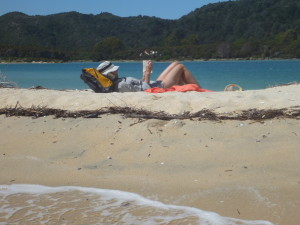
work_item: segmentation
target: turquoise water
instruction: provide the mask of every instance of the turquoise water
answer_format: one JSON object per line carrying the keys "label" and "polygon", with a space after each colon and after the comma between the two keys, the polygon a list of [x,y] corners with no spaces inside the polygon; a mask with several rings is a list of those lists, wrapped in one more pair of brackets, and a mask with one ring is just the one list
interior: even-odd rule
{"label": "turquoise water", "polygon": [[[203,88],[219,91],[223,90],[226,85],[233,83],[238,84],[247,90],[252,89],[262,89],[275,85],[293,82],[300,82],[300,60],[256,60],[254,61],[217,61],[183,62],[199,81]],[[98,63],[89,63],[37,64],[0,64],[1,73],[5,75],[10,80],[16,82],[21,88],[27,88],[38,85],[53,89],[84,89],[88,88],[82,81],[79,76],[82,68],[97,67]],[[120,76],[130,76],[138,78],[142,77],[142,62],[115,62],[115,64],[120,66]],[[168,62],[154,62],[154,69],[151,80],[155,80],[159,75],[169,64]]]}

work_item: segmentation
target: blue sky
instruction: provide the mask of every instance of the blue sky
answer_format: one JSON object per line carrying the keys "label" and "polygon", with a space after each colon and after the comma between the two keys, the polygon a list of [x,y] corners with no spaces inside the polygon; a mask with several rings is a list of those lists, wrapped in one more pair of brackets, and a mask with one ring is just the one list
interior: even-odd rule
{"label": "blue sky", "polygon": [[98,14],[102,12],[109,12],[115,15],[123,17],[143,15],[150,16],[154,16],[166,19],[177,19],[204,5],[211,3],[223,2],[229,0],[148,0],[150,1],[144,0],[0,0],[0,15],[10,12],[16,11],[25,13],[29,15],[46,15],[63,12],[75,11],[86,14]]}

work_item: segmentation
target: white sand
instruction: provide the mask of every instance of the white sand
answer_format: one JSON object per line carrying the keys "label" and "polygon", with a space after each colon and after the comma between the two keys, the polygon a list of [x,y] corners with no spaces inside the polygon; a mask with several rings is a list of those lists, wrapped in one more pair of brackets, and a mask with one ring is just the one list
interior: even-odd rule
{"label": "white sand", "polygon": [[100,109],[106,107],[116,106],[121,107],[130,107],[138,109],[143,109],[151,111],[163,111],[172,114],[179,114],[185,112],[196,112],[205,109],[209,109],[219,113],[223,113],[250,109],[248,108],[267,109],[275,109],[295,106],[299,106],[300,100],[299,89],[300,85],[292,85],[288,86],[278,87],[263,90],[259,90],[238,92],[218,92],[200,93],[196,92],[151,94],[142,92],[128,93],[121,93],[99,94],[87,91],[66,91],[44,90],[16,89],[0,89],[0,107],[10,106],[14,107],[18,101],[22,107],[31,107],[32,105],[44,107],[68,110],[91,110]]}
{"label": "white sand", "polygon": [[[124,119],[121,115],[104,115],[96,119],[55,119],[48,117],[34,119],[26,117],[5,117],[3,114],[0,118],[1,145],[0,150],[0,184],[22,183],[61,186],[68,185],[116,189],[138,193],[149,198],[172,204],[190,206],[218,213],[225,216],[253,220],[267,220],[280,225],[298,225],[300,220],[299,210],[300,206],[300,122],[296,119],[275,119],[258,122],[252,121],[209,121],[173,120],[169,121],[153,120]],[[69,110],[91,110],[111,106],[123,106],[152,111],[162,111],[173,114],[178,114],[187,111],[196,112],[205,108],[220,113],[227,113],[254,108],[261,109],[279,109],[284,108],[299,109],[300,97],[299,84],[262,90],[237,92],[194,93],[167,93],[163,94],[129,93],[98,94],[79,91],[30,90],[22,89],[0,89],[0,108],[15,106],[18,101],[22,107],[41,106]]]}

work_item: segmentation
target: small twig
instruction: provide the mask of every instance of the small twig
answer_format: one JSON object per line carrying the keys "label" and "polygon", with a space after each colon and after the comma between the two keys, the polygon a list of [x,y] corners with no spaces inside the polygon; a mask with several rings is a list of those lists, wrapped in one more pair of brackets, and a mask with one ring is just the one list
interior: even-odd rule
{"label": "small twig", "polygon": [[[126,106],[127,108],[128,106],[125,100],[122,99],[117,97],[118,96],[116,96],[112,94],[112,96],[123,102]],[[111,102],[108,98],[107,99]],[[116,106],[115,103],[114,105]],[[112,104],[113,104],[113,103],[112,102]]]}
{"label": "small twig", "polygon": [[145,119],[138,119],[138,121],[129,125],[129,126],[133,126],[137,124],[141,123],[145,121]]}
{"label": "small twig", "polygon": [[113,103],[110,99],[106,97],[106,98],[110,103],[116,107],[117,107],[117,105]]}
{"label": "small twig", "polygon": [[14,109],[17,109],[18,105],[22,108],[22,107],[19,103],[19,101],[17,101],[17,102]]}

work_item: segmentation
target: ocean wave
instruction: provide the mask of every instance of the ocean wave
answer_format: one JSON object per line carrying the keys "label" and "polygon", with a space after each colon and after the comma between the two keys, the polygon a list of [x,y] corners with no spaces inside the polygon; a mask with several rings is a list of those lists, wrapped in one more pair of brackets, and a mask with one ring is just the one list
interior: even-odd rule
{"label": "ocean wave", "polygon": [[272,225],[272,223],[265,221],[251,221],[225,217],[218,214],[190,207],[172,205],[168,205],[158,201],[154,201],[143,197],[138,194],[115,190],[68,186],[54,187],[50,187],[38,185],[20,184],[12,185],[0,185],[0,224],[63,224],[121,224],[128,225],[141,224],[145,225],[170,224],[187,224],[210,225]]}

